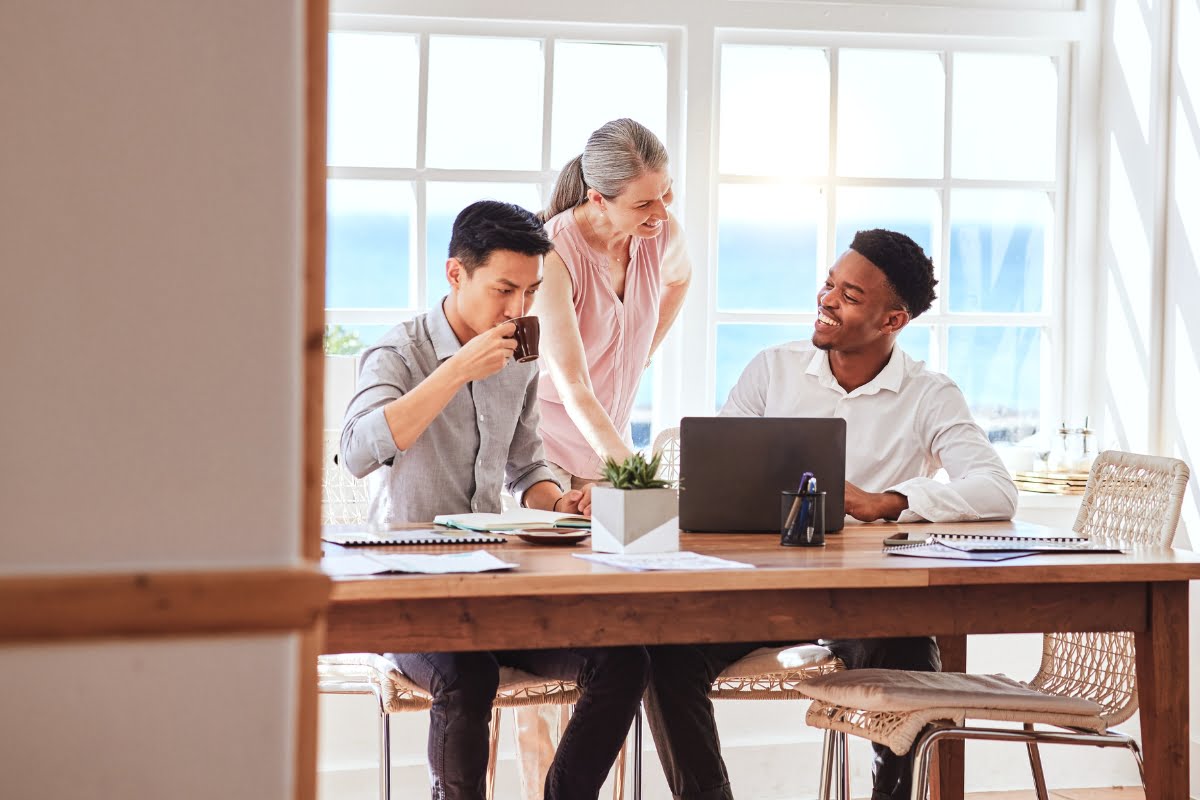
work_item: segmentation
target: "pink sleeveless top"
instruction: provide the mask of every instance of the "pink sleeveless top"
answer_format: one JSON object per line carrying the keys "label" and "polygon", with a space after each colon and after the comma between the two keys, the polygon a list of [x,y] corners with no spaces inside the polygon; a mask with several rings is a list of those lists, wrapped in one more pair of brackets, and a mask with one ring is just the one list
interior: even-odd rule
{"label": "pink sleeveless top", "polygon": [[[571,277],[573,301],[594,393],[619,433],[629,442],[629,425],[635,394],[647,360],[657,324],[661,286],[660,268],[670,235],[670,222],[664,222],[660,234],[652,239],[636,238],[632,240],[623,301],[614,292],[607,271],[607,255],[588,246],[571,210],[560,213],[546,223],[546,228]],[[570,418],[549,374],[544,367],[539,378],[540,428],[547,458],[577,477],[598,478],[602,463]]]}

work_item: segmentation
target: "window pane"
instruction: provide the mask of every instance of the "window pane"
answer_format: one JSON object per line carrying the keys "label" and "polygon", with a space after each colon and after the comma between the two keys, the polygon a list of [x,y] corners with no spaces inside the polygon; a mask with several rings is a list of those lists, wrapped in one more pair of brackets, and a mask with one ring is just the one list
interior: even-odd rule
{"label": "window pane", "polygon": [[494,183],[450,183],[432,182],[427,185],[427,254],[426,303],[430,308],[448,292],[445,268],[453,222],[461,210],[475,201],[487,199],[514,203],[536,213],[540,208],[540,196],[538,186],[531,184]]}
{"label": "window pane", "polygon": [[606,122],[625,117],[639,121],[666,143],[667,73],[665,51],[661,45],[573,42],[557,41],[554,50],[554,76],[551,145],[551,167],[558,168],[581,153],[590,134]]}
{"label": "window pane", "polygon": [[418,80],[418,51],[416,37],[385,34],[334,32],[329,36],[329,89],[328,164],[343,166],[411,167],[415,165]]}
{"label": "window pane", "polygon": [[653,386],[654,382],[653,369],[646,369],[643,374],[635,398],[631,417],[632,439],[635,448],[645,448],[650,447],[653,404]]}
{"label": "window pane", "polygon": [[474,37],[432,36],[430,40],[427,145],[426,165],[432,167],[471,169],[541,169],[543,62],[541,43],[535,40]]}
{"label": "window pane", "polygon": [[325,355],[357,355],[377,341],[393,326],[385,325],[355,325],[327,324],[325,330]]}
{"label": "window pane", "polygon": [[845,188],[837,191],[837,243],[835,257],[846,251],[857,231],[883,228],[903,233],[911,238],[931,257],[937,255],[932,249],[941,214],[937,191],[923,189]]}
{"label": "window pane", "polygon": [[943,61],[938,53],[846,49],[840,52],[839,69],[837,160],[838,174],[846,176],[930,178],[943,176],[944,169],[943,153],[945,84]]}
{"label": "window pane", "polygon": [[917,326],[910,324],[901,331],[897,338],[897,342],[900,348],[913,359],[918,361],[929,362],[931,341],[931,328],[924,326]]}
{"label": "window pane", "polygon": [[1040,352],[1041,334],[1037,327],[985,327],[951,326],[948,332],[949,364],[948,373],[964,392],[973,415],[992,441],[1016,442],[1036,432],[1039,424],[1041,357]]}
{"label": "window pane", "polygon": [[330,308],[375,307],[407,307],[409,300],[409,266],[414,203],[411,184],[397,181],[329,180],[328,185],[327,210],[327,239],[326,306]]}
{"label": "window pane", "polygon": [[952,122],[952,173],[953,177],[1052,181],[1055,176],[1057,101],[1057,79],[1054,61],[1050,57],[1018,54],[964,54],[954,55],[953,117]]}
{"label": "window pane", "polygon": [[722,185],[719,190],[717,307],[722,310],[787,311],[813,310],[815,305],[818,235],[824,223],[824,202],[819,190],[801,187],[775,186]]}
{"label": "window pane", "polygon": [[820,49],[772,46],[723,45],[721,58],[720,171],[727,174],[766,175],[825,175],[828,171],[829,64],[826,51]]}
{"label": "window pane", "polygon": [[951,234],[949,296],[951,310],[965,312],[1041,312],[1043,305],[1043,289],[1053,216],[1049,196],[1043,192],[1020,191],[956,190],[951,195]]}
{"label": "window pane", "polygon": [[715,408],[719,410],[727,400],[729,393],[753,357],[767,347],[791,341],[809,339],[812,333],[812,327],[801,325],[770,325],[722,324],[717,326],[716,347],[716,385]]}

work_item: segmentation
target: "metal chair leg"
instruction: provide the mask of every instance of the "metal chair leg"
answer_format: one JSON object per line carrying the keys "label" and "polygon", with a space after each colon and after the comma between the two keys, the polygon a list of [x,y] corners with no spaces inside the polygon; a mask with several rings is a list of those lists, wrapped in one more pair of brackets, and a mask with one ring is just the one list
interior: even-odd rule
{"label": "metal chair leg", "polygon": [[[1037,800],[1050,800],[1046,785],[1037,742],[1030,740],[1027,744],[1028,756],[1034,783]],[[1033,726],[1025,722],[1023,729],[1028,732],[1033,732]]]}
{"label": "metal chair leg", "polygon": [[830,800],[831,787],[833,778],[834,744],[834,734],[832,730],[826,729],[823,738],[822,757],[818,800]]}
{"label": "metal chair leg", "polygon": [[848,735],[843,732],[835,732],[835,763],[838,785],[837,796],[838,800],[851,800],[850,777],[848,751]]}
{"label": "metal chair leg", "polygon": [[490,726],[489,745],[489,755],[486,775],[485,794],[487,800],[491,800],[494,796],[495,782],[495,777],[497,766],[501,716],[501,709],[493,708]]}
{"label": "metal chair leg", "polygon": [[381,687],[375,686],[375,694],[379,707],[379,730],[380,734],[379,745],[380,749],[379,762],[380,777],[379,794],[381,800],[390,800],[391,796],[390,722],[390,716],[387,711]]}
{"label": "metal chair leg", "polygon": [[1126,745],[1132,752],[1136,762],[1143,791],[1146,789],[1146,785],[1144,767],[1142,755],[1138,744],[1130,738]]}
{"label": "metal chair leg", "polygon": [[634,729],[634,753],[633,760],[634,800],[641,800],[642,788],[642,707],[640,702],[636,709],[633,723]]}

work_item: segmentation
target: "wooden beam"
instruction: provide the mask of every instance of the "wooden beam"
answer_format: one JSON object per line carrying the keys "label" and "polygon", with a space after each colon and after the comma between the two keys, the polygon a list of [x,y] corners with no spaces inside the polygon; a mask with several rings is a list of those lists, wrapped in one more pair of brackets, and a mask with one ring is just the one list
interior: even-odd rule
{"label": "wooden beam", "polygon": [[0,579],[0,643],[74,639],[296,631],[312,629],[328,601],[330,585],[328,577],[313,568],[282,568],[278,569],[190,572],[147,572],[123,574],[27,576]]}

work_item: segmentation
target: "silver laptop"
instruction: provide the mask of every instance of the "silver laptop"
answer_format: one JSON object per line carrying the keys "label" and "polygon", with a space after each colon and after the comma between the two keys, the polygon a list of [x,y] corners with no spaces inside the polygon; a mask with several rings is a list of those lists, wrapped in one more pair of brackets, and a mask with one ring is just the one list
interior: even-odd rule
{"label": "silver laptop", "polygon": [[804,472],[812,472],[817,478],[818,490],[826,492],[826,531],[839,531],[844,522],[846,422],[838,418],[723,417],[685,417],[680,422],[679,523],[682,530],[700,532],[780,532],[781,490],[796,490]]}

